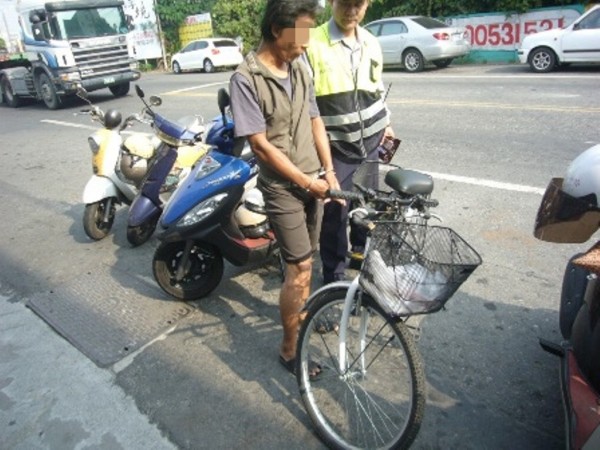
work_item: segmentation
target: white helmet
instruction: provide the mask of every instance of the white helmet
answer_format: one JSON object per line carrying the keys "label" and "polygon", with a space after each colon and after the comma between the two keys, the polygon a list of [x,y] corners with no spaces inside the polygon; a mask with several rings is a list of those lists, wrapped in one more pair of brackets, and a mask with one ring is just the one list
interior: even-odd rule
{"label": "white helmet", "polygon": [[562,189],[566,193],[574,197],[579,198],[593,194],[596,198],[590,200],[595,201],[597,206],[597,202],[600,197],[600,143],[588,149],[575,158],[568,167]]}
{"label": "white helmet", "polygon": [[577,156],[568,167],[565,178],[554,178],[547,188],[537,214],[534,230],[534,235],[539,239],[550,242],[569,243],[582,243],[589,239],[600,227],[600,210],[598,202],[600,198],[600,145],[595,145]]}
{"label": "white helmet", "polygon": [[237,223],[245,237],[250,238],[258,238],[264,236],[270,228],[268,220],[264,210],[264,201],[259,190],[255,188],[246,192],[244,196],[244,200],[236,210],[234,214]]}

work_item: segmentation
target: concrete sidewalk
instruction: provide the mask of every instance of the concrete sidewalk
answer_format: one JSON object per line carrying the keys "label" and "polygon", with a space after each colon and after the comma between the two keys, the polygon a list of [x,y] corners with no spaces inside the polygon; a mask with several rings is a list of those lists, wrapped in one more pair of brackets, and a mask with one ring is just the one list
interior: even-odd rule
{"label": "concrete sidewalk", "polygon": [[173,449],[177,448],[164,437],[154,424],[149,423],[148,418],[139,412],[133,399],[127,396],[114,382],[115,373],[99,368],[55,332],[20,301],[4,291],[0,298],[0,448],[15,450],[54,449],[58,450],[73,449]]}

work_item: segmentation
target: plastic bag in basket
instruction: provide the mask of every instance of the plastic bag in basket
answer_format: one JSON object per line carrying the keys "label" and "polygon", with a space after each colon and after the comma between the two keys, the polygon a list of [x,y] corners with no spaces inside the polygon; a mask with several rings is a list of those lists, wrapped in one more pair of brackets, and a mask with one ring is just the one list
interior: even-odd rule
{"label": "plastic bag in basket", "polygon": [[444,300],[447,295],[447,279],[441,271],[432,272],[417,262],[411,262],[404,265],[387,265],[378,250],[372,250],[366,263],[369,265],[366,272],[371,275],[361,278],[361,286],[390,314],[400,316],[426,312],[439,307],[439,302]]}

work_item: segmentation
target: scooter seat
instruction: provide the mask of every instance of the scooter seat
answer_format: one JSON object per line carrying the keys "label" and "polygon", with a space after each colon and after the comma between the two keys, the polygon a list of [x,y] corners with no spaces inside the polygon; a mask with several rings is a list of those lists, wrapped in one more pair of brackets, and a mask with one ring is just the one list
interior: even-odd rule
{"label": "scooter seat", "polygon": [[433,190],[433,180],[431,176],[424,173],[408,169],[397,168],[388,172],[385,177],[385,183],[391,188],[400,193],[410,195],[429,195]]}

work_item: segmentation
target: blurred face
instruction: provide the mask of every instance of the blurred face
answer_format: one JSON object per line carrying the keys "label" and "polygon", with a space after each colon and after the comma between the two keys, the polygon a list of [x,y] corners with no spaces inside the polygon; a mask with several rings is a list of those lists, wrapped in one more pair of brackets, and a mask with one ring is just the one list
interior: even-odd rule
{"label": "blurred face", "polygon": [[301,16],[296,20],[294,28],[287,28],[277,31],[272,32],[276,38],[275,44],[283,60],[290,62],[298,57],[305,52],[309,42],[309,35],[311,28],[315,27],[315,22],[313,18],[309,16]]}
{"label": "blurred face", "polygon": [[369,2],[368,0],[329,0],[332,8],[332,14],[335,21],[339,28],[346,34],[352,33],[364,18]]}

